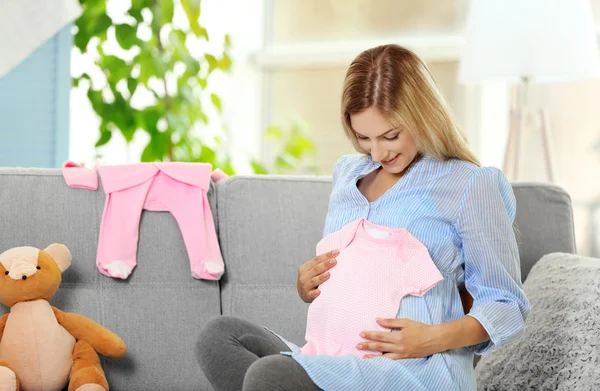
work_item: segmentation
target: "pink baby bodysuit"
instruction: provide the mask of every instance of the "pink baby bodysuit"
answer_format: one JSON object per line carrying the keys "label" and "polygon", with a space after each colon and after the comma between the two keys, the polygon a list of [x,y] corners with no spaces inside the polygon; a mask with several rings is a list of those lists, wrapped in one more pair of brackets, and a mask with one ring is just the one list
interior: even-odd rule
{"label": "pink baby bodysuit", "polygon": [[301,353],[338,356],[351,355],[362,357],[367,353],[374,354],[378,353],[355,349],[357,344],[364,341],[360,336],[361,331],[391,331],[376,324],[376,318],[396,318],[402,298],[407,295],[421,296],[443,279],[441,274],[431,259],[425,246],[405,229],[393,229],[373,224],[364,219],[360,219],[346,225],[341,229],[324,237],[317,245],[317,254],[322,254],[338,248],[337,264],[330,270],[330,278],[319,287],[321,294],[309,305],[305,338],[307,342],[301,349]]}
{"label": "pink baby bodysuit", "polygon": [[[215,182],[227,176],[220,169],[211,173],[211,165],[203,163],[188,163],[170,162],[168,163],[143,163],[96,167],[102,182],[106,198],[99,234],[96,264],[100,272],[107,276],[126,280],[136,265],[139,226],[142,210],[171,212],[178,224],[189,256],[191,273],[195,279],[219,280],[225,270],[207,197],[207,193],[211,177]],[[90,189],[97,188],[97,177],[94,171],[82,167],[72,162],[64,162],[62,172],[68,186]]]}

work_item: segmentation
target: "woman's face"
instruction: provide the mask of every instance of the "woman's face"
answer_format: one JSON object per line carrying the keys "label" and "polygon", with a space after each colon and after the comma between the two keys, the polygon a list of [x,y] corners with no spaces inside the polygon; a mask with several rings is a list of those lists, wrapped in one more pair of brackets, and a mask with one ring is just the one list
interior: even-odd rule
{"label": "woman's face", "polygon": [[408,167],[418,154],[418,151],[413,137],[406,129],[398,128],[393,128],[376,108],[369,108],[360,113],[351,115],[351,124],[358,142],[362,149],[369,152],[374,162],[382,163],[382,167],[387,173],[394,174],[398,174],[404,171]]}

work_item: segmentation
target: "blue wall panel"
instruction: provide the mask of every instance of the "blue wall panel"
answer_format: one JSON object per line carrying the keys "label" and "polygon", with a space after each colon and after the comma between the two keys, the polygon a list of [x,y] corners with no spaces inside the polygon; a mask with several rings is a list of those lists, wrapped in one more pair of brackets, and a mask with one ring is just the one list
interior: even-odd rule
{"label": "blue wall panel", "polygon": [[0,80],[0,166],[39,167],[58,167],[68,158],[69,140],[69,97],[71,85],[70,68],[70,53],[72,45],[71,25],[68,25],[51,39],[41,46],[18,66]]}

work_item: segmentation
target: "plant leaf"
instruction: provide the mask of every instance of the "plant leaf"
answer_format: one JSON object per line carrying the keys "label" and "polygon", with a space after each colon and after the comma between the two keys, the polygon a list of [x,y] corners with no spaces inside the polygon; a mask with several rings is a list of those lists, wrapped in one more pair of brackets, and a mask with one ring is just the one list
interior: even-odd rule
{"label": "plant leaf", "polygon": [[223,57],[218,63],[217,67],[222,70],[225,71],[227,71],[231,69],[232,62],[230,57],[229,57],[227,53],[224,53]]}
{"label": "plant leaf", "polygon": [[106,32],[111,25],[112,27],[112,20],[107,14],[103,13],[98,15],[91,25],[91,29],[89,30],[90,36],[102,36],[106,39]]}
{"label": "plant leaf", "polygon": [[119,44],[123,49],[128,50],[137,45],[139,41],[137,37],[137,26],[133,26],[126,24],[119,24],[115,26],[115,33],[116,39]]}
{"label": "plant leaf", "polygon": [[131,1],[132,5],[131,9],[139,9],[140,11],[144,9],[145,8],[149,8],[152,6],[153,2],[153,0],[133,0]]}
{"label": "plant leaf", "polygon": [[128,77],[127,80],[127,86],[129,93],[133,96],[136,90],[138,85],[138,81],[135,79],[131,77]]}
{"label": "plant leaf", "polygon": [[257,174],[267,174],[268,172],[264,165],[257,161],[253,159],[250,163],[256,175]]}
{"label": "plant leaf", "polygon": [[218,67],[218,62],[216,58],[212,54],[208,54],[208,53],[204,56],[207,61],[209,65],[209,73],[213,71],[214,69]]}
{"label": "plant leaf", "polygon": [[108,143],[110,140],[112,136],[112,132],[110,130],[106,129],[101,129],[100,137],[99,138],[95,145],[95,147],[99,147],[104,145]]}
{"label": "plant leaf", "polygon": [[265,133],[265,137],[276,140],[281,140],[282,136],[282,132],[280,128],[275,126],[272,126],[268,127]]}
{"label": "plant leaf", "polygon": [[100,58],[99,64],[105,71],[107,71],[112,80],[115,84],[120,80],[128,77],[130,73],[131,66],[129,65],[122,59],[113,55],[105,55]]}
{"label": "plant leaf", "polygon": [[174,13],[174,9],[173,0],[160,0],[160,10],[161,16],[160,14],[162,24],[168,24],[172,21]]}
{"label": "plant leaf", "polygon": [[207,40],[209,39],[207,30],[199,24],[200,10],[200,0],[181,0],[181,3],[188,20],[188,22],[193,33],[198,37],[203,37]]}
{"label": "plant leaf", "polygon": [[213,93],[210,95],[212,102],[219,112],[220,114],[222,111],[222,107],[220,98],[215,94]]}
{"label": "plant leaf", "polygon": [[142,152],[141,159],[142,162],[150,162],[159,161],[160,157],[155,153],[153,145],[150,141]]}

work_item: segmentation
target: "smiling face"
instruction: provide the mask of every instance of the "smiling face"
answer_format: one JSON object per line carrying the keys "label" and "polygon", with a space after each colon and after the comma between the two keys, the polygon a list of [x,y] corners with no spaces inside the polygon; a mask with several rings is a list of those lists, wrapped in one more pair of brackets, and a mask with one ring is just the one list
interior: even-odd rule
{"label": "smiling face", "polygon": [[370,154],[374,162],[382,163],[382,167],[387,173],[394,174],[398,174],[404,171],[408,167],[418,154],[418,150],[413,137],[408,130],[401,127],[393,127],[377,109],[372,107],[365,110],[360,113],[351,115],[351,125],[354,132],[358,144],[362,150]]}
{"label": "smiling face", "polygon": [[383,168],[382,172],[401,173],[407,168],[417,155],[429,156],[441,161],[453,158],[464,160],[480,166],[478,159],[470,150],[469,145],[449,105],[445,100],[426,64],[412,51],[395,44],[388,44],[365,50],[353,59],[346,73],[343,85],[340,110],[342,126],[346,135],[358,152],[371,155],[374,160],[382,163]]}

